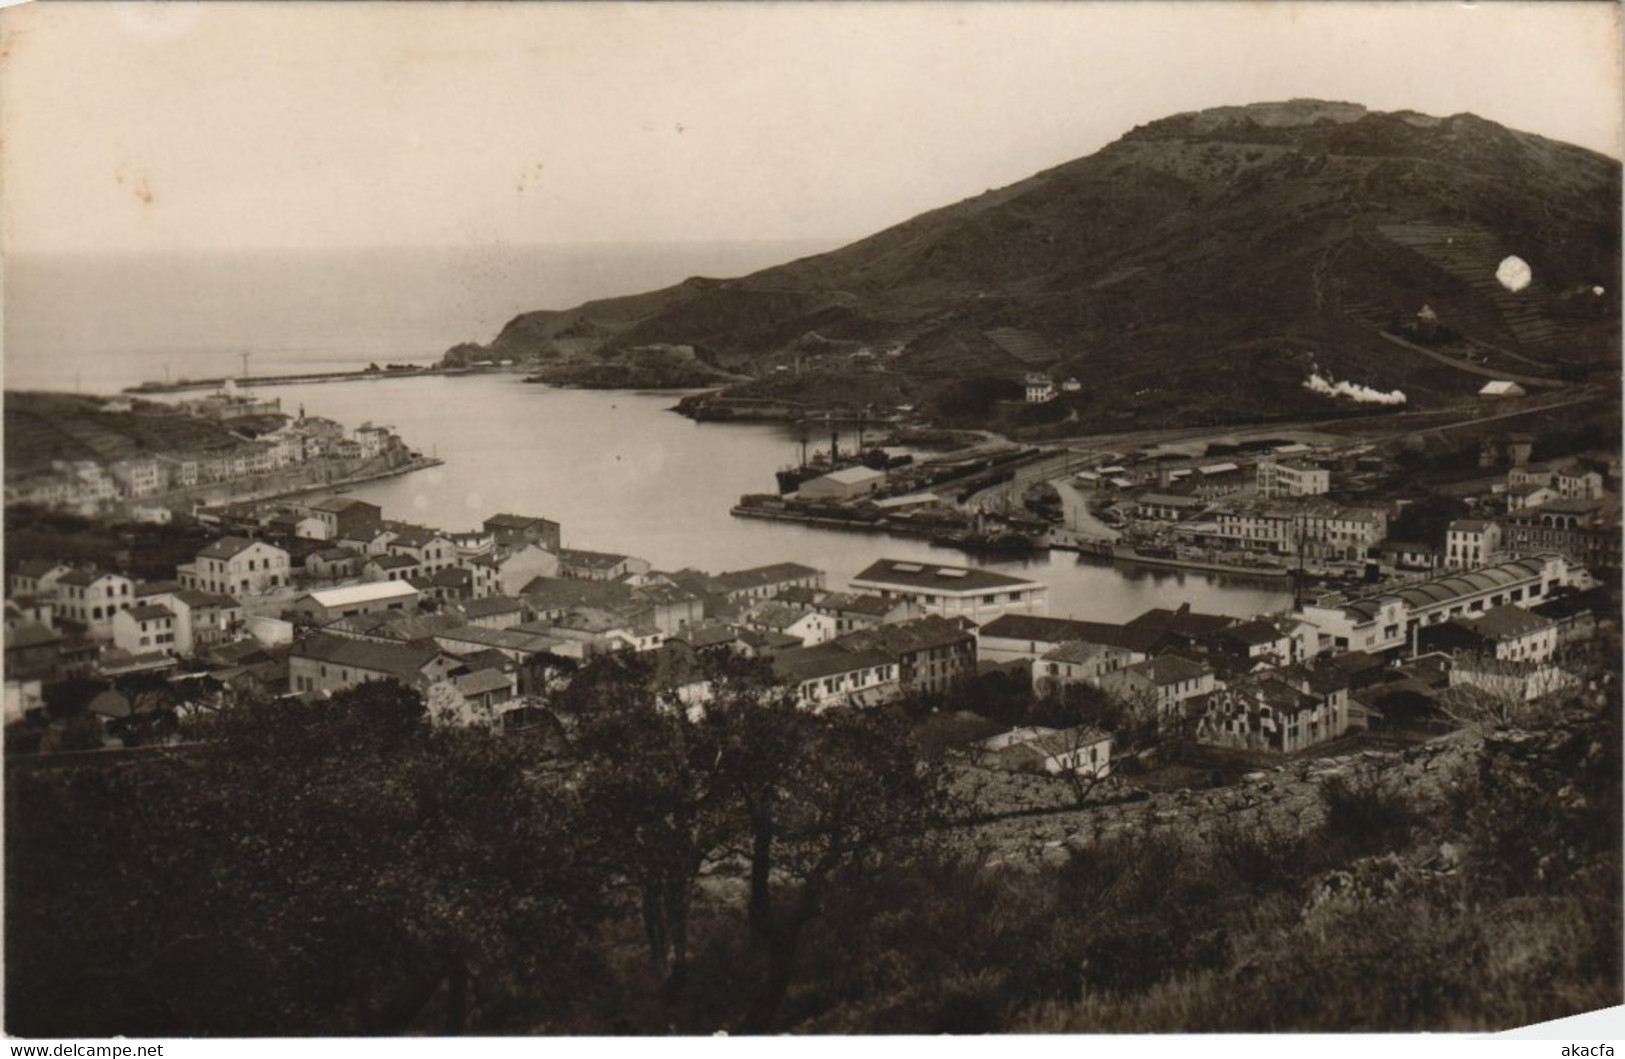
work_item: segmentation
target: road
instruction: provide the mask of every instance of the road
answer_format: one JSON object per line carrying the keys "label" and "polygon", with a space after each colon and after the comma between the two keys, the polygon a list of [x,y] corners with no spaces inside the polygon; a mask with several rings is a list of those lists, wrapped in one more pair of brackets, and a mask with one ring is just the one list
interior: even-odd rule
{"label": "road", "polygon": [[1055,481],[1054,486],[1061,499],[1063,507],[1063,519],[1061,527],[1077,538],[1116,540],[1121,536],[1118,531],[1093,516],[1089,509],[1087,496],[1070,482],[1063,478]]}
{"label": "road", "polygon": [[[1234,426],[1155,429],[1063,439],[1056,443],[1065,447],[1054,455],[1018,468],[1012,480],[977,492],[962,506],[970,511],[1018,508],[1023,490],[1036,482],[1068,478],[1073,472],[1098,464],[1102,458],[1115,454],[1126,455],[1154,445],[1203,445],[1216,442],[1230,444],[1268,438],[1291,437],[1314,445],[1352,447],[1401,438],[1438,434],[1541,412],[1608,399],[1610,395],[1595,391],[1548,401],[1519,402],[1519,407],[1457,421],[1404,429],[1403,416],[1435,416],[1436,412],[1402,413],[1392,416]],[[1327,433],[1326,428],[1347,422],[1389,427],[1379,433],[1350,436]]]}

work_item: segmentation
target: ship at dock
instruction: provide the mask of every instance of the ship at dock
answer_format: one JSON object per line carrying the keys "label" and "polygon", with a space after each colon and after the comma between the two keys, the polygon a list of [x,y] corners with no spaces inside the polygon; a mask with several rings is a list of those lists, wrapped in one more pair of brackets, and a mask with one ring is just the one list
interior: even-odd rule
{"label": "ship at dock", "polygon": [[1111,546],[1111,556],[1119,563],[1175,568],[1195,571],[1274,579],[1291,577],[1294,572],[1282,564],[1265,562],[1239,562],[1232,559],[1221,560],[1184,552],[1176,548],[1150,545],[1145,543],[1131,544],[1118,543]]}
{"label": "ship at dock", "polygon": [[814,451],[809,458],[805,437],[801,443],[801,459],[799,464],[786,466],[775,472],[780,496],[797,492],[804,483],[827,474],[855,466],[864,466],[877,470],[888,471],[913,464],[912,455],[893,455],[878,447],[864,448],[861,424],[857,449],[849,453],[843,453],[840,448],[838,432],[831,432],[830,449]]}

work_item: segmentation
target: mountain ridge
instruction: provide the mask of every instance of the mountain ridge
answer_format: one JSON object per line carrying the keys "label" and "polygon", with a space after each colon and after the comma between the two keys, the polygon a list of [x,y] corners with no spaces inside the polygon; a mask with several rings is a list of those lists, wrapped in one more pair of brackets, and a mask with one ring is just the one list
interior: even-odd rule
{"label": "mountain ridge", "polygon": [[[613,356],[633,346],[688,345],[717,370],[756,377],[735,389],[754,396],[792,396],[810,372],[844,376],[879,373],[926,399],[957,380],[1013,377],[1035,366],[1004,354],[986,335],[997,328],[1028,332],[1057,351],[1052,370],[1085,382],[1073,406],[1087,418],[1183,414],[1206,420],[1242,418],[1285,405],[1308,414],[1334,406],[1302,385],[1312,369],[1382,390],[1405,389],[1416,407],[1454,401],[1475,391],[1485,367],[1568,380],[1618,365],[1620,163],[1605,156],[1464,114],[1435,117],[1412,111],[1378,112],[1353,103],[1301,99],[1184,112],[1139,125],[1096,152],[901,222],[842,247],[730,279],[694,277],[664,289],[516,316],[487,346],[457,346],[452,358],[516,357],[543,367]],[[1424,303],[1436,312],[1447,358],[1411,355],[1381,335],[1413,326]],[[1493,282],[1499,260],[1514,253],[1531,265],[1535,283],[1515,294]]]}

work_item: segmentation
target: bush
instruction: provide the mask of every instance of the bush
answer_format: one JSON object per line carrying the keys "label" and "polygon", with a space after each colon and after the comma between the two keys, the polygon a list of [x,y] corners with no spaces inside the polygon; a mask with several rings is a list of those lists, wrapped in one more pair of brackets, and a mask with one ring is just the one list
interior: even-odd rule
{"label": "bush", "polygon": [[1320,790],[1326,816],[1316,846],[1321,865],[1328,867],[1339,865],[1352,859],[1403,848],[1418,822],[1417,814],[1401,795],[1383,789],[1376,772],[1357,772],[1347,777],[1331,776]]}

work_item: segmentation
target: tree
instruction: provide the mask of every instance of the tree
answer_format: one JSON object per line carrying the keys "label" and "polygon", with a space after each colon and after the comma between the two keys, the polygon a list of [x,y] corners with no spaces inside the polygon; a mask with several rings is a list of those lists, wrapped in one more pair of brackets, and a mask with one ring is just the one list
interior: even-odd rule
{"label": "tree", "polygon": [[546,783],[529,740],[468,730],[433,730],[415,693],[392,683],[372,683],[314,704],[291,701],[233,706],[191,723],[190,737],[209,745],[121,767],[41,772],[8,799],[7,949],[10,1029],[40,1035],[388,1034],[435,1025],[449,1033],[514,1017],[524,1027],[563,1017],[595,972],[590,929],[599,920],[601,884],[577,849],[572,802]]}
{"label": "tree", "polygon": [[590,831],[599,837],[598,850],[606,865],[634,889],[654,972],[661,979],[660,1000],[669,1011],[680,998],[688,978],[689,924],[695,886],[704,865],[718,856],[736,826],[728,771],[732,763],[726,742],[735,709],[750,707],[765,682],[761,673],[728,659],[713,663],[706,674],[712,698],[702,709],[690,709],[660,687],[654,664],[634,654],[618,652],[583,670],[559,697],[560,706],[578,719],[576,750],[584,771],[581,788]]}
{"label": "tree", "polygon": [[748,826],[743,851],[749,862],[748,922],[760,965],[759,984],[738,1029],[747,1033],[769,1032],[791,982],[802,930],[821,914],[824,897],[831,888],[883,863],[945,820],[946,777],[939,767],[924,764],[911,744],[903,718],[892,712],[839,709],[813,716],[781,698],[742,713],[736,734],[737,786]]}
{"label": "tree", "polygon": [[1469,510],[1465,502],[1459,498],[1440,494],[1425,496],[1406,505],[1389,527],[1389,537],[1394,540],[1422,543],[1438,547],[1445,545],[1448,525],[1452,521],[1467,517]]}

